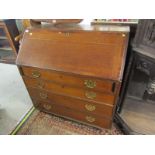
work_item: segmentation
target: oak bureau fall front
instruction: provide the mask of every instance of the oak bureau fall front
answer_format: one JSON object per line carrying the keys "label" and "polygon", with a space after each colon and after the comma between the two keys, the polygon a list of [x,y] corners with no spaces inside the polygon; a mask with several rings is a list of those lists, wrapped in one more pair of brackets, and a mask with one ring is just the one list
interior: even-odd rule
{"label": "oak bureau fall front", "polygon": [[64,26],[58,27],[42,26],[29,28],[25,31],[17,60],[17,64],[22,77],[35,107],[43,111],[60,116],[101,128],[110,128],[112,124],[121,84],[128,42],[129,27],[125,26],[89,26],[76,25],[72,26]]}

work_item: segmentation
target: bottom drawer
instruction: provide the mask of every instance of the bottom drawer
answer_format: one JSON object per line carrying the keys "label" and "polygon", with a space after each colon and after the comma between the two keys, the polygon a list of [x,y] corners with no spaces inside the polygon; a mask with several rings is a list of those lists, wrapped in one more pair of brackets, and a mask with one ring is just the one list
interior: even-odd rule
{"label": "bottom drawer", "polygon": [[64,117],[85,123],[90,124],[97,127],[106,128],[111,128],[112,122],[112,120],[103,118],[95,115],[89,115],[81,112],[75,111],[71,109],[58,105],[52,104],[46,103],[48,102],[38,101],[33,101],[36,107],[41,110],[46,112],[51,113]]}

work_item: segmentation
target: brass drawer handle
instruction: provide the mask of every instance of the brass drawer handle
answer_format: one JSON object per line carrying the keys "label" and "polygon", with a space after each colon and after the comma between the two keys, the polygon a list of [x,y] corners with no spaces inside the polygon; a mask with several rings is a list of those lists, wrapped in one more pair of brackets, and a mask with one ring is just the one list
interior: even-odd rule
{"label": "brass drawer handle", "polygon": [[85,94],[85,95],[88,99],[92,99],[96,98],[96,93],[95,92],[91,92],[87,91]]}
{"label": "brass drawer handle", "polygon": [[44,88],[44,84],[45,86],[44,82],[40,81],[39,81],[37,85],[39,89],[40,87],[40,89]]}
{"label": "brass drawer handle", "polygon": [[51,105],[47,104],[44,104],[43,107],[44,108],[47,110],[50,110],[51,109]]}
{"label": "brass drawer handle", "polygon": [[86,110],[90,111],[94,111],[96,108],[96,106],[91,104],[86,104],[85,106]]}
{"label": "brass drawer handle", "polygon": [[85,80],[84,83],[87,88],[95,88],[96,86],[96,81],[89,80]]}
{"label": "brass drawer handle", "polygon": [[32,74],[33,78],[38,78],[42,75],[37,71],[33,71]]}
{"label": "brass drawer handle", "polygon": [[39,96],[40,94],[40,98],[45,99],[47,99],[48,95],[45,93],[40,93]]}
{"label": "brass drawer handle", "polygon": [[90,116],[87,116],[85,117],[87,121],[93,123],[91,122],[95,122],[95,118]]}

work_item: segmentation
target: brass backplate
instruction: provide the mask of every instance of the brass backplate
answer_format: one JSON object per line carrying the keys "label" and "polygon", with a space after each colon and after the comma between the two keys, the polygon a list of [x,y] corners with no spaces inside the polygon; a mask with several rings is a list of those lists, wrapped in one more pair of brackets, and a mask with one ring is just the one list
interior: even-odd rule
{"label": "brass backplate", "polygon": [[96,108],[96,106],[91,104],[86,104],[85,106],[86,110],[90,111],[94,111]]}
{"label": "brass backplate", "polygon": [[37,85],[39,89],[40,87],[40,89],[44,88],[45,83],[43,81],[39,81]]}
{"label": "brass backplate", "polygon": [[84,83],[87,88],[95,88],[96,86],[96,81],[89,80],[85,80]]}
{"label": "brass backplate", "polygon": [[85,117],[87,121],[93,123],[91,122],[95,122],[95,118],[91,116],[87,116]]}
{"label": "brass backplate", "polygon": [[37,71],[33,71],[32,73],[32,77],[34,78],[38,78],[42,75]]}
{"label": "brass backplate", "polygon": [[45,104],[43,106],[46,110],[50,110],[51,109],[51,105]]}
{"label": "brass backplate", "polygon": [[88,99],[92,99],[96,98],[96,93],[91,91],[86,91],[85,95]]}
{"label": "brass backplate", "polygon": [[39,96],[40,94],[40,98],[45,99],[47,99],[48,95],[45,93],[40,93]]}

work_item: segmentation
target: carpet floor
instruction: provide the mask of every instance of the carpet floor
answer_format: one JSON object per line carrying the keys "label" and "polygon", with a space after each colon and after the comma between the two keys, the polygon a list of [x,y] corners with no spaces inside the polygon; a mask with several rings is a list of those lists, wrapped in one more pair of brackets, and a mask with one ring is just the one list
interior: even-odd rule
{"label": "carpet floor", "polygon": [[19,130],[17,133],[17,135],[118,135],[123,134],[117,127],[115,124],[113,124],[112,129],[97,129],[97,128],[86,125],[72,121],[69,120],[64,118],[58,117],[54,115],[50,115],[43,112],[41,112],[35,109],[31,116],[28,119]]}

